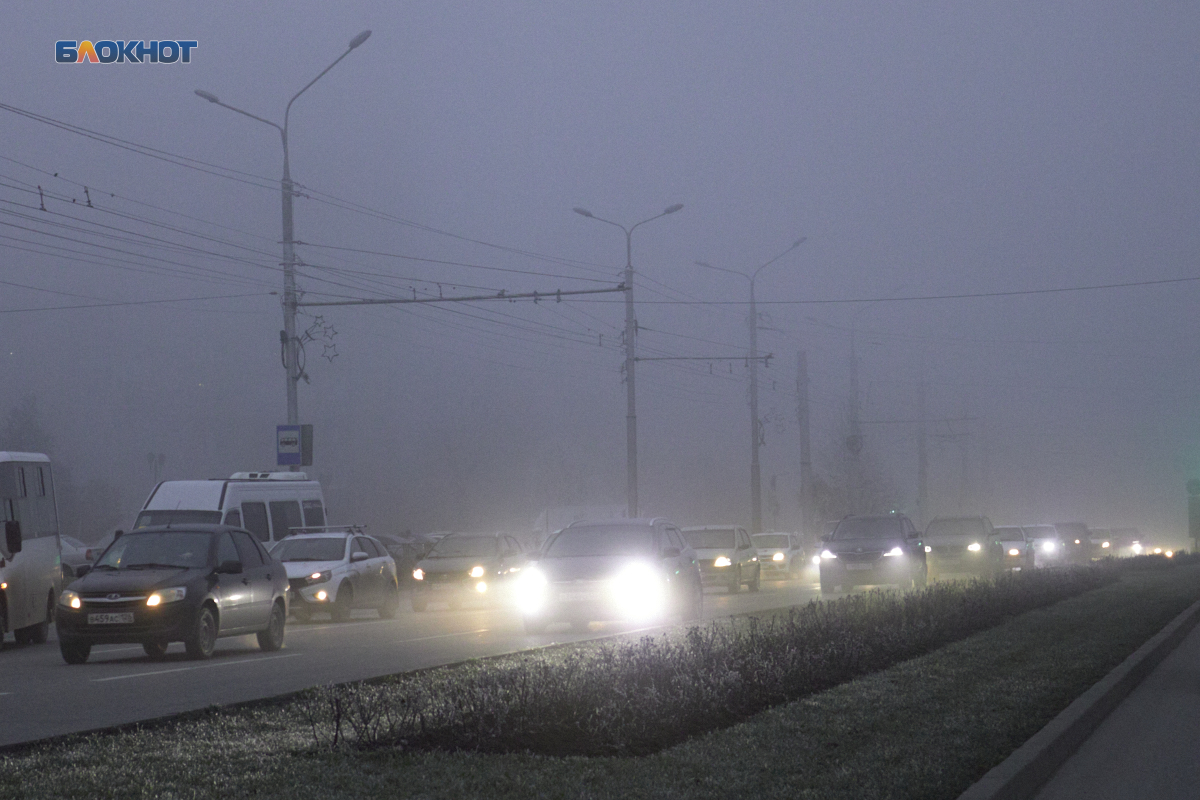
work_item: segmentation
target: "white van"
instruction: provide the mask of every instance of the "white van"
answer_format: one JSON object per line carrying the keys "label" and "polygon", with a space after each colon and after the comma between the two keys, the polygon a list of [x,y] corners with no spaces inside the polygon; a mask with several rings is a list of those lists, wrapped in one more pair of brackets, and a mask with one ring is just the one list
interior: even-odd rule
{"label": "white van", "polygon": [[163,524],[221,523],[246,528],[264,543],[279,541],[297,529],[323,527],[326,523],[323,495],[319,482],[300,472],[239,472],[226,479],[167,481],[159,483],[151,493],[135,520],[134,529]]}
{"label": "white van", "polygon": [[9,630],[13,631],[17,642],[23,644],[45,642],[62,582],[58,516],[50,460],[45,454],[0,451],[0,517],[3,521],[3,536],[0,540],[0,638]]}

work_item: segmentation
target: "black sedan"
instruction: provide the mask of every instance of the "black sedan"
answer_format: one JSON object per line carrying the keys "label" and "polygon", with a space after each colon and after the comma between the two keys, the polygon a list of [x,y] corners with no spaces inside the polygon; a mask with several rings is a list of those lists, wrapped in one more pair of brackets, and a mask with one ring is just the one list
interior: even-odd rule
{"label": "black sedan", "polygon": [[520,572],[515,585],[515,598],[528,633],[542,632],[551,622],[564,621],[580,628],[591,621],[621,620],[634,621],[658,621],[673,613],[688,621],[699,618],[702,609],[703,589],[696,555],[683,539],[678,527],[662,519],[624,519],[607,522],[579,522],[564,528],[547,541],[536,562]]}
{"label": "black sedan", "polygon": [[414,580],[411,600],[414,611],[425,611],[430,602],[446,602],[452,608],[458,608],[465,600],[494,598],[507,581],[525,565],[527,559],[516,539],[506,535],[451,534],[440,539],[411,572]]}
{"label": "black sedan", "polygon": [[86,662],[93,645],[111,643],[140,643],[151,658],[163,658],[170,642],[182,641],[190,658],[205,659],[211,657],[218,637],[256,633],[261,649],[271,651],[282,648],[286,621],[288,582],[284,568],[245,530],[218,525],[151,526],[120,535],[85,574],[61,593],[56,611],[56,627],[63,659],[71,665]]}
{"label": "black sedan", "polygon": [[849,590],[858,585],[896,584],[902,588],[924,587],[927,580],[926,549],[911,521],[902,514],[877,516],[850,516],[842,519],[831,534],[824,537],[824,545],[820,555],[820,588],[823,593],[834,592],[839,585]]}

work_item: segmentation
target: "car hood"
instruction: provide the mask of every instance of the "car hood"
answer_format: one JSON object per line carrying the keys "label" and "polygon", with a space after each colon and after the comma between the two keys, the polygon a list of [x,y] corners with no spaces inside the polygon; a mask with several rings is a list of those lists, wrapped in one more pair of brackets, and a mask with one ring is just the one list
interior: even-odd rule
{"label": "car hood", "polygon": [[305,577],[317,572],[331,571],[343,565],[344,561],[338,560],[333,561],[294,561],[282,562],[289,579],[294,578]]}
{"label": "car hood", "polygon": [[698,560],[712,560],[719,556],[733,557],[737,552],[736,548],[731,547],[727,548],[693,548]]}
{"label": "car hood", "polygon": [[976,542],[982,545],[986,544],[994,538],[986,536],[972,537],[957,535],[925,535],[921,540],[928,545],[956,545],[964,547],[972,543]]}
{"label": "car hood", "polygon": [[174,569],[105,570],[92,571],[71,583],[69,588],[82,594],[113,593],[134,593],[187,584],[210,573],[212,568],[194,569]]}
{"label": "car hood", "polygon": [[496,559],[492,557],[483,558],[477,557],[435,557],[423,559],[416,566],[428,573],[467,572],[476,566],[482,566],[489,572]]}
{"label": "car hood", "polygon": [[582,580],[603,580],[611,578],[628,566],[635,563],[645,563],[657,566],[654,559],[644,557],[640,558],[631,556],[583,556],[579,557],[544,558],[533,564],[552,582],[566,582]]}

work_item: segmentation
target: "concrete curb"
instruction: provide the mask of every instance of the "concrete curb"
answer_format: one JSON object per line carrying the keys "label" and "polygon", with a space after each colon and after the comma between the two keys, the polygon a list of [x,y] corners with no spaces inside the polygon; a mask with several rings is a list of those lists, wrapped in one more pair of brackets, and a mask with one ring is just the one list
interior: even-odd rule
{"label": "concrete curb", "polygon": [[1033,797],[1101,723],[1165,657],[1173,651],[1200,621],[1200,601],[1196,601],[1096,684],[1079,697],[1029,740],[959,796],[959,800],[1024,800]]}

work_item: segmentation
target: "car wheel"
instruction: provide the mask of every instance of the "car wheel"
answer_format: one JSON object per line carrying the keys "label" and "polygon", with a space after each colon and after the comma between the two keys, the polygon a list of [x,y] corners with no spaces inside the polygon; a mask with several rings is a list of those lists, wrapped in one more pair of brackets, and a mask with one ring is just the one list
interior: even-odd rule
{"label": "car wheel", "polygon": [[824,594],[830,594],[836,592],[837,586],[833,581],[829,580],[823,575],[820,578],[820,591]]}
{"label": "car wheel", "polygon": [[378,608],[378,612],[381,619],[394,619],[398,613],[400,600],[398,587],[394,582],[390,582],[385,591],[385,599],[383,604]]}
{"label": "car wheel", "polygon": [[527,634],[539,634],[544,632],[548,625],[548,621],[542,617],[524,616],[523,621],[524,629]]}
{"label": "car wheel", "polygon": [[257,640],[261,650],[269,652],[277,651],[283,646],[285,634],[286,612],[282,601],[277,601],[273,606],[267,628],[257,633]]}
{"label": "car wheel", "polygon": [[739,592],[742,579],[739,565],[735,570],[727,587],[728,594],[735,594]]}
{"label": "car wheel", "polygon": [[202,660],[210,658],[214,652],[218,633],[218,622],[210,606],[206,605],[199,609],[185,640],[185,650],[191,659]]}
{"label": "car wheel", "polygon": [[761,565],[759,565],[754,578],[749,584],[749,591],[753,593],[755,592],[759,592],[761,587]]}
{"label": "car wheel", "polygon": [[333,621],[338,622],[344,622],[350,619],[354,599],[353,592],[353,587],[348,583],[344,583],[339,588],[335,602],[330,606],[330,611]]}
{"label": "car wheel", "polygon": [[155,660],[162,660],[166,655],[169,644],[165,641],[156,641],[154,642],[144,642],[142,646],[146,655]]}
{"label": "car wheel", "polygon": [[419,595],[423,594],[419,591],[415,591],[411,597],[411,603],[414,612],[424,612],[428,606],[428,599]]}
{"label": "car wheel", "polygon": [[64,660],[67,664],[76,665],[85,663],[90,655],[91,645],[89,644],[66,641],[60,641],[60,651]]}
{"label": "car wheel", "polygon": [[703,587],[698,580],[696,585],[685,603],[682,615],[683,622],[692,622],[697,621],[701,618],[703,611]]}

